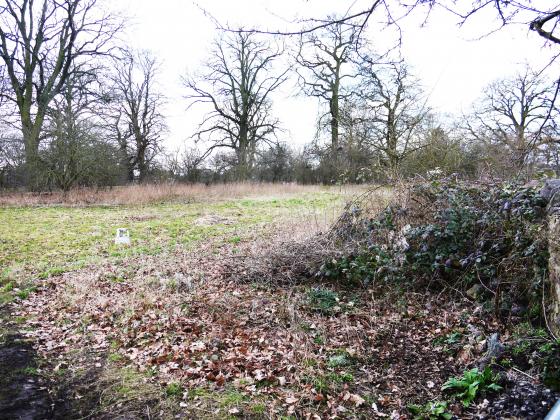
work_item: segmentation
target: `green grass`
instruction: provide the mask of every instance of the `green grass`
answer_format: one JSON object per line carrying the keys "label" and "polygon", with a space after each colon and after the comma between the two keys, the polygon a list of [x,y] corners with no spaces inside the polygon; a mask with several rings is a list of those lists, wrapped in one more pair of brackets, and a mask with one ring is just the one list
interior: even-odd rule
{"label": "green grass", "polygon": [[[146,254],[152,255],[191,245],[199,241],[220,237],[231,243],[238,243],[257,226],[263,225],[298,212],[320,211],[344,199],[336,192],[307,193],[295,198],[266,198],[231,200],[217,203],[157,204],[142,206],[111,206],[77,207],[52,206],[46,207],[0,207],[0,266],[4,268],[2,277],[29,275],[45,278],[109,258],[119,258],[133,255]],[[128,247],[117,246],[112,242],[118,227],[127,227],[130,231],[132,245]],[[206,215],[215,215],[226,219],[227,223],[220,221],[214,224],[197,223],[197,219]]]}
{"label": "green grass", "polygon": [[183,392],[183,387],[178,383],[174,382],[168,384],[165,390],[168,397],[172,397],[177,398],[181,396]]}

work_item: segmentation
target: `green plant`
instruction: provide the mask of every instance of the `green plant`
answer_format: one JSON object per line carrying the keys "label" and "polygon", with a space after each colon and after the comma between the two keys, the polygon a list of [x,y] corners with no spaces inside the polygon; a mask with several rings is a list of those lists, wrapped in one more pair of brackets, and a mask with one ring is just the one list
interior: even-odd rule
{"label": "green plant", "polygon": [[321,335],[316,335],[313,340],[315,344],[320,345],[321,345],[325,344],[325,340],[323,336]]}
{"label": "green plant", "polygon": [[327,374],[326,378],[331,382],[336,384],[349,383],[353,381],[354,380],[354,376],[350,373],[346,372],[336,373],[332,372],[328,374]]}
{"label": "green plant", "polygon": [[512,352],[512,354],[516,356],[526,353],[530,349],[531,345],[530,341],[525,340],[521,340],[513,347]]}
{"label": "green plant", "polygon": [[348,357],[346,353],[340,353],[342,354],[337,354],[330,357],[327,363],[327,366],[333,368],[345,366],[347,366],[352,363],[351,362]]}
{"label": "green plant", "polygon": [[331,259],[324,262],[320,268],[318,275],[327,278],[340,281],[348,285],[361,286],[367,286],[373,283],[378,279],[385,277],[394,270],[388,270],[387,268],[393,266],[394,263],[390,254],[378,247],[372,245],[368,249],[358,253]]}
{"label": "green plant", "polygon": [[22,372],[23,373],[27,375],[37,375],[38,373],[38,369],[35,367],[27,367],[23,369]]}
{"label": "green plant", "polygon": [[354,376],[348,372],[329,372],[326,374],[317,374],[303,375],[302,379],[306,383],[310,385],[319,393],[325,394],[342,389],[343,386],[354,381]]}
{"label": "green plant", "polygon": [[465,407],[468,407],[479,394],[480,393],[490,391],[498,391],[503,388],[495,382],[499,380],[488,366],[481,373],[478,368],[465,371],[461,377],[453,377],[447,380],[442,387],[442,390],[454,390],[454,396],[459,398]]}
{"label": "green plant", "polygon": [[118,353],[112,353],[108,355],[108,360],[114,363],[118,362],[122,360],[123,360],[123,356]]}
{"label": "green plant", "polygon": [[418,405],[412,404],[408,406],[409,411],[413,414],[414,418],[419,420],[422,419],[436,420],[439,419],[450,420],[453,416],[447,412],[447,402],[434,401],[432,402],[428,402],[423,405]]}
{"label": "green plant", "polygon": [[477,184],[443,179],[436,182],[416,184],[407,191],[408,199],[402,203],[395,202],[374,219],[358,208],[348,209],[337,222],[336,232],[341,232],[339,240],[351,250],[342,256],[338,255],[325,259],[318,272],[319,276],[352,285],[367,285],[378,280],[391,281],[402,287],[415,287],[428,284],[432,287],[444,286],[466,291],[475,284],[482,283],[488,287],[482,289],[479,298],[488,302],[498,317],[519,306],[533,309],[530,313],[533,321],[542,317],[542,286],[547,278],[548,244],[546,235],[545,200],[539,195],[540,188],[514,184]]}
{"label": "green plant", "polygon": [[460,345],[463,335],[461,332],[453,331],[448,334],[438,337],[432,341],[435,346],[442,346],[445,352],[452,353],[460,348]]}
{"label": "green plant", "polygon": [[251,406],[251,411],[255,414],[259,414],[261,415],[265,413],[266,411],[266,405],[262,403],[257,403]]}
{"label": "green plant", "polygon": [[34,290],[33,288],[25,288],[27,289],[20,290],[17,292],[16,296],[22,300],[24,300],[28,298],[31,292],[35,291]]}
{"label": "green plant", "polygon": [[174,382],[167,384],[165,391],[167,396],[170,397],[179,397],[182,395],[183,391],[181,384]]}
{"label": "green plant", "polygon": [[14,283],[11,281],[10,281],[4,285],[2,289],[3,292],[9,292],[13,290],[14,288]]}
{"label": "green plant", "polygon": [[331,290],[323,288],[314,288],[309,291],[308,296],[309,300],[309,304],[312,309],[322,313],[328,314],[331,313],[338,304],[339,299],[337,293]]}
{"label": "green plant", "polygon": [[41,273],[37,276],[41,279],[46,279],[50,277],[58,276],[62,274],[66,271],[63,267],[52,267]]}

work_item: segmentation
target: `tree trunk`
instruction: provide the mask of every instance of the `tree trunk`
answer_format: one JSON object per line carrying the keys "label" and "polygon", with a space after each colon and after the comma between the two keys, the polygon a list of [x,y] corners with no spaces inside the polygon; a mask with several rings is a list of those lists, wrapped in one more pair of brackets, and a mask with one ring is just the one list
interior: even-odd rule
{"label": "tree trunk", "polygon": [[389,104],[388,108],[387,125],[386,145],[387,144],[387,156],[389,165],[390,177],[394,179],[398,176],[399,157],[397,147],[398,142],[396,130],[396,124],[394,110]]}
{"label": "tree trunk", "polygon": [[338,156],[339,136],[339,120],[340,116],[338,92],[334,92],[330,101],[330,105],[331,123],[330,121],[331,129],[331,147],[333,152],[333,156]]}
{"label": "tree trunk", "polygon": [[138,151],[137,158],[137,165],[139,173],[139,180],[142,184],[147,178],[148,174],[148,166],[146,163],[146,156],[145,149],[141,147]]}
{"label": "tree trunk", "polygon": [[28,112],[26,115],[22,115],[22,130],[25,152],[26,182],[28,189],[36,190],[40,187],[41,180],[39,150],[39,139],[40,133],[37,127],[41,127],[41,124],[37,124],[37,119],[40,118],[42,123],[42,117],[37,116],[34,124]]}
{"label": "tree trunk", "polygon": [[236,181],[244,181],[248,179],[250,170],[249,165],[249,157],[248,155],[250,151],[249,149],[248,130],[247,124],[241,124],[239,135],[239,146],[237,151],[238,163],[236,170]]}

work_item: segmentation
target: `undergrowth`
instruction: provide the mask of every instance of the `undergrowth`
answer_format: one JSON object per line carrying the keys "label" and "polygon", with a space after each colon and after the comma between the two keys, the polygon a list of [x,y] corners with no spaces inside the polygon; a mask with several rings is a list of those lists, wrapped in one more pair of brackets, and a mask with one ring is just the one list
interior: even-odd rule
{"label": "undergrowth", "polygon": [[438,181],[414,186],[401,193],[395,202],[374,218],[354,203],[341,218],[333,230],[342,248],[349,250],[345,254],[324,260],[316,275],[350,286],[362,285],[366,286],[380,282],[397,284],[415,288],[426,286],[432,288],[465,291],[474,286],[478,289],[474,298],[491,301],[497,317],[507,316],[519,309],[535,321],[542,321],[542,297],[543,283],[547,281],[548,247],[546,236],[545,209],[547,202],[540,196],[538,188],[506,184],[474,184]]}
{"label": "undergrowth", "polygon": [[442,390],[446,390],[453,391],[453,395],[459,399],[465,407],[469,407],[476,397],[481,393],[501,390],[502,388],[498,383],[498,378],[488,366],[480,372],[478,368],[475,368],[465,371],[461,377],[455,377],[451,378],[443,385]]}

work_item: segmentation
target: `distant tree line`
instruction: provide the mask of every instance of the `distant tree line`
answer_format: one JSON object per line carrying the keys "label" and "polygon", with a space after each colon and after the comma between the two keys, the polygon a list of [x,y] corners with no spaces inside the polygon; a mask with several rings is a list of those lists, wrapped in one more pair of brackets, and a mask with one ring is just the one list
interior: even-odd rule
{"label": "distant tree line", "polygon": [[[196,134],[196,146],[167,157],[170,178],[194,182],[207,182],[246,179],[265,181],[310,183],[383,182],[405,177],[457,174],[463,177],[495,176],[502,177],[531,177],[540,171],[558,172],[559,112],[557,101],[560,82],[547,79],[527,65],[521,72],[496,81],[487,86],[469,112],[459,117],[442,116],[433,112],[421,84],[403,60],[390,60],[386,54],[378,55],[360,35],[361,26],[349,25],[331,16],[331,24],[300,35],[289,62],[293,67],[301,95],[318,98],[323,110],[317,121],[317,135],[315,140],[300,148],[277,140],[276,135],[280,130],[279,121],[271,117],[271,104],[268,95],[286,81],[285,72],[274,73],[260,63],[278,59],[278,52],[270,53],[255,33],[248,31],[230,31],[221,37],[210,57],[211,68],[208,73],[186,80],[185,84],[193,93],[190,97],[192,106],[202,101],[210,103],[212,108]],[[244,123],[248,132],[266,128],[245,147],[241,141]],[[255,80],[267,81],[267,89],[262,89]],[[248,85],[244,80],[251,80],[258,89]]]}
{"label": "distant tree line", "polygon": [[[316,183],[345,183],[384,182],[406,177],[456,174],[463,177],[493,176],[508,177],[531,177],[540,171],[560,172],[559,109],[557,105],[560,82],[548,79],[528,66],[520,72],[496,81],[488,86],[468,114],[452,118],[434,113],[415,73],[404,61],[390,54],[376,52],[362,34],[363,26],[332,15],[325,24],[296,34],[287,43],[252,31],[224,31],[218,36],[200,73],[182,77],[188,118],[190,108],[199,107],[207,112],[196,131],[180,150],[171,152],[164,147],[167,128],[163,110],[167,101],[158,83],[160,65],[153,53],[122,48],[115,38],[125,23],[114,15],[103,13],[94,0],[3,0],[0,4],[0,188],[26,187],[31,190],[68,190],[77,186],[109,186],[136,182],[159,181],[200,182],[254,181]],[[282,140],[285,128],[274,114],[273,99],[280,87],[293,79],[300,95],[317,99],[321,108],[315,137],[301,147]]]}

